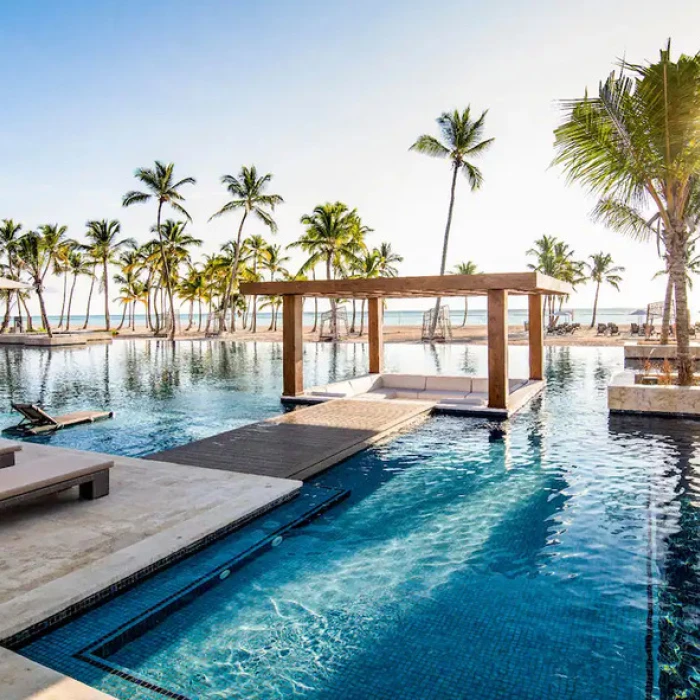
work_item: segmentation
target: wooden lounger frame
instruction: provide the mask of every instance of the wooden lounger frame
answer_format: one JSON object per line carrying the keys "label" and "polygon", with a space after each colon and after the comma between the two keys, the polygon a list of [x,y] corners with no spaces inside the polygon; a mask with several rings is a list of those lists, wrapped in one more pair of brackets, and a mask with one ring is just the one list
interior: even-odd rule
{"label": "wooden lounger frame", "polygon": [[[22,415],[24,419],[11,429],[27,434],[35,435],[45,432],[53,431],[68,427],[89,423],[114,417],[112,411],[80,411],[54,417],[45,412],[38,404],[32,404],[12,403],[12,408]],[[26,412],[27,408],[37,414],[37,418],[29,417]]]}
{"label": "wooden lounger frame", "polygon": [[0,510],[21,504],[27,501],[67,490],[79,485],[79,498],[85,500],[92,500],[109,495],[109,468],[108,468],[36,489],[0,500]]}

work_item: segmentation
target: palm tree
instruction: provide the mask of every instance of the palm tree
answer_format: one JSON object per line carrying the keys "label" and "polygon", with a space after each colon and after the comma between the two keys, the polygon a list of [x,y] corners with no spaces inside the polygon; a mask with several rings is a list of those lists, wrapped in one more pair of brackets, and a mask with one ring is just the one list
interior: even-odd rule
{"label": "palm tree", "polygon": [[[270,281],[274,281],[278,275],[285,277],[289,275],[288,271],[284,266],[291,258],[282,254],[282,249],[280,245],[271,244],[267,246],[266,255],[262,262],[263,266],[270,274]],[[275,297],[270,299],[270,303],[267,305],[271,308],[272,316],[270,326],[268,330],[276,329],[277,321],[277,310],[282,299]]]}
{"label": "palm tree", "polygon": [[396,277],[398,273],[397,265],[403,262],[404,258],[392,250],[391,242],[382,242],[376,250],[378,251],[380,260],[379,261],[380,277]]}
{"label": "palm tree", "polygon": [[276,206],[285,202],[280,195],[266,193],[267,188],[273,176],[272,174],[258,175],[257,168],[253,165],[249,167],[243,165],[238,176],[224,175],[221,180],[232,198],[209,219],[211,220],[230,212],[243,211],[236,236],[229,286],[224,296],[221,317],[224,329],[227,306],[234,290],[234,284],[237,290],[237,274],[241,251],[243,228],[248,215],[253,215],[267,227],[271,233],[276,233],[277,225],[272,215]]}
{"label": "palm tree", "polygon": [[[244,244],[250,254],[250,259],[252,262],[251,275],[251,281],[259,281],[259,267],[265,267],[269,254],[269,246],[263,237],[259,235],[254,235],[246,239]],[[257,296],[252,296],[252,310],[251,331],[257,333]]]}
{"label": "palm tree", "polygon": [[[447,220],[445,229],[440,270],[440,275],[445,275],[449,237],[454,206],[457,175],[460,170],[464,173],[473,192],[479,189],[483,182],[483,176],[478,167],[471,160],[481,155],[493,144],[494,138],[482,139],[487,111],[483,112],[476,120],[472,120],[469,105],[461,113],[457,110],[442,113],[437,121],[442,137],[442,141],[435,137],[427,134],[421,135],[409,149],[433,157],[451,160],[452,176]],[[438,297],[429,337],[434,338],[441,301]]]}
{"label": "palm tree", "polygon": [[66,331],[70,330],[70,325],[72,304],[77,278],[82,275],[90,275],[94,278],[94,265],[92,261],[88,259],[77,249],[73,249],[68,256],[67,267],[67,275],[72,276],[72,280],[68,298],[66,320]]}
{"label": "palm tree", "polygon": [[70,275],[69,262],[69,257],[71,253],[76,247],[75,241],[63,241],[57,248],[53,261],[52,271],[54,275],[58,277],[63,276],[63,288],[61,309],[58,326],[59,329],[63,326],[68,292],[68,279]]}
{"label": "palm tree", "polygon": [[53,239],[35,231],[29,231],[20,237],[17,242],[17,254],[22,266],[26,269],[32,280],[39,301],[42,324],[50,338],[53,334],[47,316],[43,293],[45,276],[51,266],[54,243]]}
{"label": "palm tree", "polygon": [[596,288],[594,300],[593,313],[590,328],[595,328],[600,287],[604,283],[608,284],[619,291],[619,285],[622,280],[620,273],[625,271],[625,267],[615,266],[611,255],[601,252],[590,256],[591,263],[586,263],[590,279],[595,282]]}
{"label": "palm tree", "polygon": [[127,207],[133,204],[148,201],[152,198],[156,198],[158,203],[157,209],[156,228],[161,250],[161,255],[164,267],[164,275],[170,309],[170,323],[169,339],[174,341],[176,328],[172,281],[170,273],[167,267],[167,257],[165,253],[161,225],[161,215],[163,206],[167,204],[186,217],[187,221],[192,220],[189,214],[180,203],[186,200],[179,190],[186,184],[195,185],[196,181],[192,176],[176,181],[173,174],[174,168],[174,163],[165,164],[157,160],[153,169],[140,168],[135,173],[135,177],[147,187],[148,192],[131,191],[124,195],[122,202],[123,206]]}
{"label": "palm tree", "polygon": [[[470,260],[469,261],[463,262],[455,266],[455,274],[464,275],[470,275],[477,274],[477,264]],[[464,313],[462,327],[466,327],[468,312],[468,297],[464,296]]]}
{"label": "palm tree", "polygon": [[[13,221],[12,219],[4,219],[0,224],[0,253],[4,254],[7,267],[7,276],[14,279],[18,272],[19,264],[17,258],[17,242],[21,234],[22,225]],[[6,308],[0,332],[5,332],[9,326],[13,292],[9,291],[6,298]],[[16,295],[19,309],[20,295],[18,290]]]}
{"label": "palm tree", "polygon": [[[578,182],[600,198],[593,216],[617,230],[641,240],[656,239],[667,255],[675,293],[677,333],[677,363],[679,383],[686,386],[692,383],[693,365],[689,344],[689,320],[687,294],[687,248],[692,235],[693,194],[697,187],[700,169],[700,55],[682,56],[675,63],[670,60],[670,40],[657,62],[646,65],[622,64],[620,71],[612,73],[600,86],[597,95],[563,102],[564,121],[555,131],[556,164],[562,165],[569,180]],[[661,225],[655,230],[654,223],[658,220]]]}
{"label": "palm tree", "polygon": [[[356,244],[352,235],[358,216],[356,210],[350,210],[342,201],[316,206],[311,214],[306,214],[301,217],[301,223],[306,226],[306,234],[290,246],[301,247],[311,254],[303,265],[300,272],[314,269],[319,262],[325,261],[327,279],[334,279],[334,273],[341,269],[342,261],[356,261]],[[331,297],[331,336],[337,337],[336,300]]]}
{"label": "palm tree", "polygon": [[87,304],[85,320],[83,326],[83,330],[87,329],[89,323],[91,308],[91,303],[93,295],[95,282],[97,278],[97,274],[96,272],[99,261],[94,257],[92,255],[90,251],[86,249],[86,262],[89,266],[90,270],[89,274],[91,278]]}
{"label": "palm tree", "polygon": [[111,330],[109,307],[108,269],[109,265],[115,262],[115,257],[120,250],[128,246],[132,248],[136,247],[136,242],[130,238],[118,240],[121,229],[120,221],[103,219],[87,221],[87,228],[86,237],[88,241],[88,247],[94,260],[102,266],[102,283],[104,294],[105,326],[107,331]]}
{"label": "palm tree", "polygon": [[[528,264],[529,268],[568,283],[575,287],[586,279],[583,273],[584,262],[574,259],[574,252],[564,241],[559,241],[556,237],[545,235],[535,241],[535,247],[530,249],[525,253],[536,258],[536,262]],[[545,312],[548,316],[548,325],[553,325],[556,321],[553,296],[545,296]],[[559,309],[561,310],[564,298],[560,296]]]}
{"label": "palm tree", "polygon": [[[376,249],[365,251],[357,266],[358,277],[362,279],[373,279],[382,276],[382,258],[380,250]],[[360,325],[359,336],[363,336],[364,332],[365,305],[366,300],[363,298],[361,302],[360,319]]]}

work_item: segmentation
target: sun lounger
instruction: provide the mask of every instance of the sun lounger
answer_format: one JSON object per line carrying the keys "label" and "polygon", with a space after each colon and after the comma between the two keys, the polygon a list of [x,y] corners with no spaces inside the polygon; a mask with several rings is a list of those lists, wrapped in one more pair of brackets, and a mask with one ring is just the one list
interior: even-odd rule
{"label": "sun lounger", "polygon": [[45,412],[41,407],[35,404],[26,404],[12,403],[12,408],[17,411],[23,416],[23,420],[12,429],[21,433],[34,435],[63,428],[92,422],[113,417],[113,411],[80,411],[53,417]]}
{"label": "sun lounger", "polygon": [[15,462],[15,454],[21,450],[22,448],[20,444],[6,440],[0,439],[0,469],[8,467],[14,466]]}
{"label": "sun lounger", "polygon": [[612,323],[609,323],[608,326],[610,333],[611,336],[618,335],[620,334],[619,328],[616,324]]}
{"label": "sun lounger", "polygon": [[80,498],[92,500],[108,495],[109,491],[109,471],[113,465],[113,461],[106,461],[92,455],[58,454],[32,460],[19,465],[0,470],[0,510],[26,501],[66,490],[78,485]]}
{"label": "sun lounger", "polygon": [[602,323],[598,323],[597,326],[597,331],[596,335],[604,335],[608,332],[608,328],[607,324]]}

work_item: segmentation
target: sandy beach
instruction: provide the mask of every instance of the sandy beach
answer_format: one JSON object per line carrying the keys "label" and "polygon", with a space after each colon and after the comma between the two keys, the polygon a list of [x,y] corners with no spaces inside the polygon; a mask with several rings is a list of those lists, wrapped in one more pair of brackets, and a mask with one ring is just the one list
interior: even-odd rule
{"label": "sandy beach", "polygon": [[[632,339],[628,326],[620,326],[620,334],[615,336],[598,335],[595,329],[583,328],[577,329],[574,334],[545,336],[545,344],[551,346],[621,346]],[[384,326],[384,339],[386,343],[412,343],[421,341],[421,328],[417,326]],[[255,333],[241,329],[233,333],[223,334],[220,339],[240,341],[282,341],[282,330],[267,331],[267,323]],[[486,345],[486,325],[454,327],[452,343]],[[522,325],[509,326],[509,342],[513,345],[527,345],[527,337]],[[146,328],[137,326],[135,331],[122,329],[115,338],[154,337]],[[177,336],[177,340],[191,340],[206,339],[203,332],[195,330],[181,333]],[[319,342],[318,332],[312,332],[312,326],[305,326],[304,331],[304,342]],[[366,332],[361,336],[356,334],[340,339],[340,342],[367,342]],[[91,326],[90,330],[103,330],[103,328]]]}

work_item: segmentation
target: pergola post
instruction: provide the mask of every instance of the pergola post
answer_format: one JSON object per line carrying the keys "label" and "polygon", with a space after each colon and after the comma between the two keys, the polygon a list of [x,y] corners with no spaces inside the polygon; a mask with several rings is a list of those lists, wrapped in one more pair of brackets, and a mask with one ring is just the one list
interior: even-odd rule
{"label": "pergola post", "polygon": [[490,289],[488,293],[488,383],[489,393],[488,406],[491,408],[506,409],[508,404],[508,358],[507,291],[500,289]]}
{"label": "pergola post", "polygon": [[544,375],[543,372],[544,348],[543,325],[543,313],[542,298],[540,294],[533,294],[528,296],[528,328],[529,350],[529,378],[532,380],[542,380]]}
{"label": "pergola post", "polygon": [[297,396],[303,393],[303,297],[299,295],[283,295],[283,396]]}
{"label": "pergola post", "polygon": [[369,350],[369,369],[370,373],[381,373],[383,368],[383,299],[375,296],[368,299],[368,328]]}

